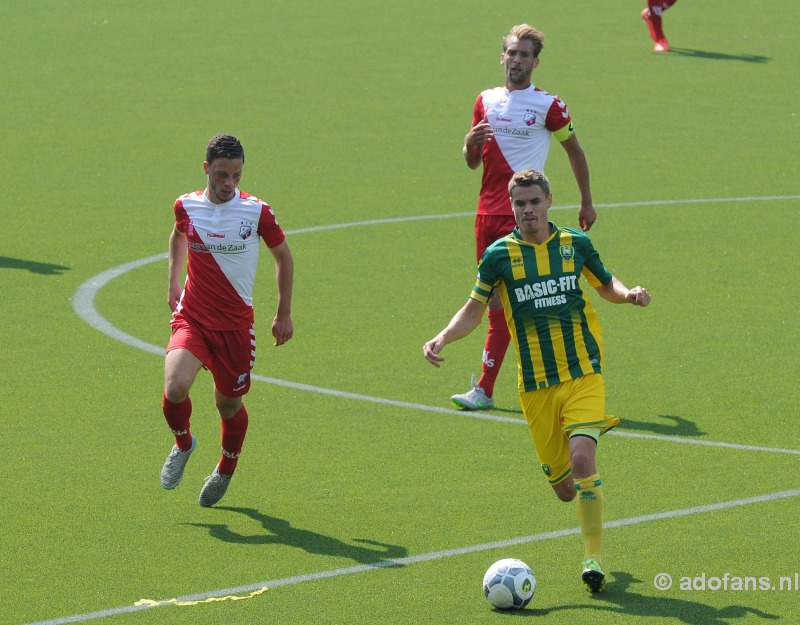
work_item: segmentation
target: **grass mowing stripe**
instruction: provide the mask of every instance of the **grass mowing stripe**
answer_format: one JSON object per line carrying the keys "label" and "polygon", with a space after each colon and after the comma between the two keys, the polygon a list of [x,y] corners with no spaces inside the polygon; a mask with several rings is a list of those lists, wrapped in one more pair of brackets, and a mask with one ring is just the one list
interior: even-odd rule
{"label": "grass mowing stripe", "polygon": [[[286,235],[292,235],[335,230],[339,229],[396,223],[463,217],[474,217],[475,211],[429,215],[407,216],[352,222],[314,226],[286,231]],[[614,208],[687,204],[769,201],[796,200],[800,199],[800,195],[786,195],[782,196],[761,196],[726,198],[700,198],[677,200],[653,200],[594,204],[595,208]],[[551,211],[573,210],[578,209],[580,205],[562,205],[550,207]]]}
{"label": "grass mowing stripe", "polygon": [[[316,393],[380,404],[433,412],[449,414],[470,418],[517,424],[526,424],[525,419],[507,417],[474,411],[468,411],[431,406],[402,401],[376,397],[314,386],[261,376],[253,375],[252,379],[276,385],[283,386]],[[665,435],[653,435],[623,432],[612,430],[609,435],[625,437],[656,440],[666,442],[683,443],[739,450],[800,455],[800,450],[781,448],[775,448],[696,439]]]}
{"label": "grass mowing stripe", "polygon": [[[104,286],[114,279],[132,270],[167,258],[165,252],[124,264],[106,271],[84,282],[73,297],[72,302],[74,311],[92,327],[117,340],[151,353],[163,354],[163,348],[142,341],[117,329],[98,313],[94,306],[95,296]],[[600,208],[709,203],[795,200],[800,199],[800,195],[724,198],[702,198],[678,200],[657,200],[601,204],[594,205]],[[285,234],[290,235],[372,225],[446,218],[471,216],[475,213],[460,213],[401,217],[317,226],[301,229],[287,230]],[[554,207],[550,210],[571,210],[578,207],[572,206]]]}
{"label": "grass mowing stripe", "polygon": [[[397,567],[462,555],[554,539],[580,533],[580,528],[577,527],[459,548],[438,551],[397,559],[283,578],[237,587],[184,596],[175,599],[180,602],[188,602],[240,594],[259,590],[265,587],[272,588],[335,577],[371,571],[376,569]],[[605,529],[624,527],[644,523],[718,511],[737,507],[780,500],[800,496],[800,488],[763,495],[670,511],[650,514],[609,521],[604,524]],[[77,623],[127,613],[170,606],[175,607],[174,601],[168,600],[154,605],[132,605],[87,613],[27,623],[22,625],[61,625],[69,623]]]}
{"label": "grass mowing stripe", "polygon": [[[72,299],[73,308],[77,315],[94,328],[114,339],[143,351],[163,356],[164,348],[146,342],[122,331],[111,324],[96,309],[94,304],[97,293],[110,282],[128,272],[146,265],[166,259],[166,254],[161,253],[124,264],[101,273],[81,284]],[[478,412],[470,412],[370,396],[257,375],[251,375],[254,380],[304,391],[404,408],[447,414],[453,414],[470,418],[523,425],[525,420]],[[800,450],[764,447],[662,435],[651,435],[612,431],[611,435],[741,450],[800,455]],[[612,204],[604,206],[633,206],[684,203],[695,203],[800,199],[800,196],[775,196],[771,197],[756,197],[684,200],[680,201],[666,200]],[[452,217],[457,215],[434,215],[405,217],[314,227],[302,230],[286,231],[290,234],[387,223],[392,222]]]}
{"label": "grass mowing stripe", "polygon": [[[319,387],[256,375],[252,375],[252,379],[268,383],[326,395],[418,410],[456,415],[470,418],[517,424],[527,424],[524,419],[500,416],[489,413],[451,409],[377,397]],[[669,442],[691,444],[739,450],[800,455],[800,450],[748,445],[665,435],[652,435],[626,432],[613,430],[607,434],[611,435],[631,438],[648,439]]]}

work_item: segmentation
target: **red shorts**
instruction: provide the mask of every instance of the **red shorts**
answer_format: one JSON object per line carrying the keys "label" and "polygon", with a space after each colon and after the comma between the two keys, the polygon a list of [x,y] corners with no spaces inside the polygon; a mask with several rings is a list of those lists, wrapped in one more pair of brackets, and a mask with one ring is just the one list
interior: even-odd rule
{"label": "red shorts", "polygon": [[489,246],[497,240],[504,237],[512,232],[517,225],[514,218],[513,214],[507,215],[491,215],[477,214],[475,224],[476,252],[478,261]]}
{"label": "red shorts", "polygon": [[172,332],[166,352],[176,349],[186,349],[201,361],[204,367],[211,371],[217,391],[227,397],[238,397],[246,394],[249,390],[251,382],[251,372],[254,365],[256,345],[253,326],[244,329],[219,331],[206,329],[190,321],[178,312],[171,322]]}

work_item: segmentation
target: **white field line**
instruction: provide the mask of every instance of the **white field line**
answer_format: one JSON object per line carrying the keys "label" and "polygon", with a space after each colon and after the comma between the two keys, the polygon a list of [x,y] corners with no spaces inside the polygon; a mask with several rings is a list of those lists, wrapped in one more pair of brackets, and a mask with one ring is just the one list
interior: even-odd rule
{"label": "white field line", "polygon": [[[383,398],[319,387],[256,375],[252,375],[252,379],[280,386],[343,398],[417,410],[456,415],[462,417],[522,425],[526,425],[526,421],[520,418],[506,417],[488,413],[452,409]],[[613,430],[608,435],[633,438],[650,439],[660,441],[716,447],[739,450],[800,455],[800,450],[756,446],[663,435],[643,434]]]}
{"label": "white field line", "polygon": [[635,433],[622,431],[612,430],[609,435],[619,436],[631,438],[648,439],[656,440],[664,442],[669,442],[699,445],[737,450],[787,454],[794,455],[800,455],[800,450],[794,449],[768,447],[704,440],[674,436]]}
{"label": "white field line", "polygon": [[[728,198],[702,198],[678,200],[659,200],[596,204],[594,208],[612,208],[690,204],[697,204],[766,201],[775,201],[796,200],[800,199],[800,195],[786,195],[784,196],[763,196]],[[326,231],[337,229],[414,221],[460,217],[474,217],[475,211],[469,212],[416,216],[407,216],[392,218],[316,226],[288,231],[287,234],[296,234]],[[578,205],[551,206],[550,211],[573,210],[579,208]]]}
{"label": "white field line", "polygon": [[[398,567],[463,555],[555,539],[580,533],[580,528],[577,527],[464,547],[425,553],[408,557],[270,580],[252,584],[178,597],[174,600],[181,602],[201,601],[207,599],[239,595],[267,588],[273,588],[329,578],[366,572],[386,568]],[[603,527],[610,529],[657,521],[673,519],[697,514],[712,513],[717,511],[800,496],[800,488],[763,495],[670,511],[625,518],[606,522]],[[165,600],[154,605],[132,605],[32,622],[23,625],[59,625],[82,622],[159,607],[174,606],[174,602]]]}

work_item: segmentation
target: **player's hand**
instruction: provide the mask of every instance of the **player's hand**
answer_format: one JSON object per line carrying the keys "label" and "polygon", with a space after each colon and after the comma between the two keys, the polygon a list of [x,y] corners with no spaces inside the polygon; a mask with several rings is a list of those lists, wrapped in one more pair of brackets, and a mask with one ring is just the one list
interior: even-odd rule
{"label": "player's hand", "polygon": [[597,216],[596,211],[591,203],[586,205],[581,204],[578,215],[579,223],[581,230],[585,232],[590,229],[596,220]]}
{"label": "player's hand", "polygon": [[444,346],[441,338],[437,336],[437,337],[427,342],[423,346],[423,355],[430,363],[437,367],[440,367],[440,363],[446,360],[438,354]]}
{"label": "player's hand", "polygon": [[171,286],[168,290],[168,305],[171,311],[175,312],[181,296],[182,291],[182,287],[178,286]]}
{"label": "player's hand", "polygon": [[636,286],[629,291],[627,299],[631,304],[644,307],[648,306],[651,301],[651,297],[646,288],[641,286]]}
{"label": "player's hand", "polygon": [[275,339],[274,346],[279,346],[284,344],[290,340],[293,336],[293,323],[290,317],[283,318],[276,316],[273,321],[272,326],[272,334]]}
{"label": "player's hand", "polygon": [[473,126],[465,138],[465,144],[468,148],[473,146],[478,147],[482,146],[484,143],[493,139],[493,133],[491,125],[486,121],[484,120]]}

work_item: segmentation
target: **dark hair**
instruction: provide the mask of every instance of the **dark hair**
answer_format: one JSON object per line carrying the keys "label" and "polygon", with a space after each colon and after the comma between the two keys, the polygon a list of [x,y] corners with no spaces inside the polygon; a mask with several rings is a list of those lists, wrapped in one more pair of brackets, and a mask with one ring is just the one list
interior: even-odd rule
{"label": "dark hair", "polygon": [[206,152],[206,162],[211,163],[218,158],[237,159],[241,158],[244,163],[244,150],[238,138],[229,134],[220,133],[215,136],[209,141]]}
{"label": "dark hair", "polygon": [[517,186],[526,187],[539,186],[546,196],[550,197],[550,186],[549,181],[545,174],[539,170],[529,169],[524,169],[513,174],[508,186],[510,195]]}

